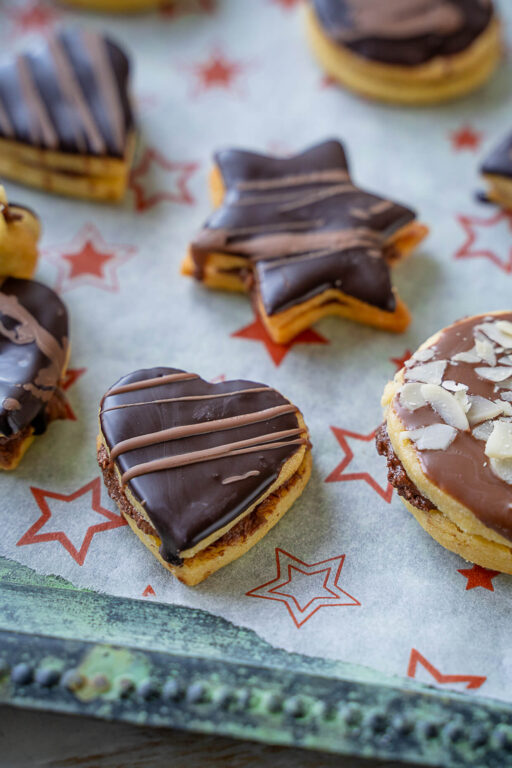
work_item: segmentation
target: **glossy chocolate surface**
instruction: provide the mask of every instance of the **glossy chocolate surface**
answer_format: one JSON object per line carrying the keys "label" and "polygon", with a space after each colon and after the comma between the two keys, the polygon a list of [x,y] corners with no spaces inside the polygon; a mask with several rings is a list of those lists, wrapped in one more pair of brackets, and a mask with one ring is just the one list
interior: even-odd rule
{"label": "glossy chocolate surface", "polygon": [[128,92],[129,61],[122,49],[106,37],[91,30],[72,28],[50,34],[39,47],[18,55],[0,66],[0,137],[55,151],[97,156],[124,157],[127,137],[134,123]]}
{"label": "glossy chocolate surface", "polygon": [[482,173],[512,178],[512,132],[507,137],[500,142],[490,153],[485,159],[481,167]]}
{"label": "glossy chocolate surface", "polygon": [[55,391],[62,374],[66,361],[68,342],[68,319],[66,307],[52,290],[36,281],[8,278],[0,286],[0,433],[6,437],[15,434],[32,424],[37,435],[46,429],[45,409]]}
{"label": "glossy chocolate surface", "polygon": [[359,189],[351,181],[346,155],[339,141],[329,140],[315,146],[298,155],[284,158],[267,156],[241,150],[226,150],[214,156],[226,189],[223,204],[209,219],[192,244],[192,253],[199,279],[207,253],[227,253],[247,258],[255,273],[255,289],[270,316],[333,288],[387,311],[394,311],[395,303],[386,257],[390,238],[399,229],[414,220],[415,213],[410,209]]}
{"label": "glossy chocolate surface", "polygon": [[[417,450],[423,471],[433,483],[472,511],[479,520],[508,539],[512,540],[512,487],[493,473],[488,458],[485,454],[485,440],[478,440],[469,432],[459,431],[454,441],[446,450]],[[473,328],[484,321],[484,315],[461,321],[445,329],[438,340],[432,347],[435,355],[428,361],[448,360],[457,353],[467,351],[474,346]],[[479,377],[475,372],[475,364],[460,362],[448,362],[442,379],[468,385],[468,395],[478,395],[493,401],[500,397],[500,390],[495,389],[495,384]],[[393,406],[407,430],[442,422],[441,417],[428,405],[413,412],[402,406],[397,395],[393,401]],[[419,362],[408,369],[410,380],[414,382],[414,371]],[[503,313],[498,319],[512,320],[512,313]]]}
{"label": "glossy chocolate surface", "polygon": [[318,18],[326,34],[336,42],[365,58],[388,64],[410,66],[420,65],[440,56],[450,56],[466,50],[488,26],[494,13],[492,0],[312,0]]}
{"label": "glossy chocolate surface", "polygon": [[[237,518],[257,500],[276,480],[282,467],[304,443],[305,436],[300,432],[295,408],[279,393],[264,385],[246,381],[233,381],[211,384],[194,375],[172,381],[184,371],[167,368],[156,368],[148,370],[139,370],[124,377],[106,393],[102,403],[100,418],[101,429],[109,449],[122,475],[136,472],[126,483],[143,507],[162,541],[161,555],[169,562],[180,563],[180,552],[192,547]],[[215,457],[215,451],[226,452],[226,446],[241,442],[253,444],[250,452]],[[177,462],[175,467],[139,474],[149,462]],[[130,443],[120,443],[135,439],[136,446],[153,439],[157,442],[133,448]],[[260,417],[262,411],[266,413],[284,412],[271,418]],[[168,377],[162,385],[151,381],[161,377]],[[146,382],[145,388],[130,388],[138,382]],[[162,436],[156,435],[163,430],[174,430]],[[279,442],[280,448],[270,447]]]}

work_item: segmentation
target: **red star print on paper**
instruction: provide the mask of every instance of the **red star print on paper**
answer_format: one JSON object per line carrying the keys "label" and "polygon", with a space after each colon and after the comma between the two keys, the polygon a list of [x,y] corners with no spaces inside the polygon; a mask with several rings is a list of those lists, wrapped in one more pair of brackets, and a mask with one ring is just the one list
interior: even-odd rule
{"label": "red star print on paper", "polygon": [[143,597],[153,596],[157,595],[156,594],[153,588],[149,583],[143,591],[142,594]]}
{"label": "red star print on paper", "polygon": [[167,2],[163,2],[160,8],[161,15],[165,17],[174,19],[186,15],[201,13],[212,14],[215,10],[217,5],[216,0],[170,0]]}
{"label": "red star print on paper", "polygon": [[230,335],[234,338],[240,338],[263,343],[268,353],[276,366],[279,366],[288,353],[294,346],[304,344],[327,344],[330,342],[313,329],[308,329],[302,332],[287,344],[280,344],[272,340],[268,334],[264,325],[260,318],[256,317],[255,321]]}
{"label": "red star print on paper", "polygon": [[401,370],[404,366],[406,361],[410,359],[413,353],[407,348],[401,357],[391,357],[390,362],[396,366],[396,371]]}
{"label": "red star print on paper", "polygon": [[[507,274],[512,274],[512,246],[510,242],[510,233],[512,233],[512,211],[499,211],[489,219],[460,215],[457,218],[465,232],[467,237],[464,243],[455,254],[455,259],[478,258],[486,258]],[[486,246],[483,240],[488,229],[494,229],[493,235],[496,242],[500,228],[503,232],[503,236],[499,242],[501,247],[498,252]]]}
{"label": "red star print on paper", "polygon": [[455,151],[466,150],[476,151],[480,146],[483,136],[481,132],[476,131],[467,124],[456,131],[452,132],[450,136],[452,147]]}
{"label": "red star print on paper", "polygon": [[[147,148],[136,166],[131,173],[129,185],[135,195],[135,207],[138,212],[143,212],[164,201],[188,205],[194,204],[195,200],[188,188],[188,183],[191,177],[197,170],[199,165],[193,162],[185,163],[172,161],[153,148]],[[158,188],[160,177],[163,188]],[[159,175],[155,179],[155,174]]]}
{"label": "red star print on paper", "polygon": [[376,429],[366,435],[331,426],[330,428],[344,453],[344,457],[340,464],[331,472],[325,480],[325,482],[335,482],[362,481],[367,483],[385,502],[390,503],[393,492],[393,486],[388,482],[386,487],[381,486],[369,472],[365,471],[349,472],[344,472],[354,459],[354,453],[349,444],[349,440],[355,440],[366,444],[373,443],[375,437]]}
{"label": "red star print on paper", "polygon": [[475,588],[480,587],[490,591],[494,591],[492,580],[501,573],[498,571],[488,569],[475,564],[471,568],[463,569],[458,569],[458,572],[467,579],[465,590],[471,590]]}
{"label": "red star print on paper", "polygon": [[414,648],[411,651],[407,675],[412,678],[416,678],[418,669],[418,665],[422,666],[432,677],[436,683],[443,685],[451,685],[462,683],[466,683],[465,687],[468,691],[480,688],[487,679],[485,676],[443,674],[435,667],[421,654]]}
{"label": "red star print on paper", "polygon": [[196,95],[211,89],[216,89],[231,90],[235,86],[240,75],[244,73],[247,68],[247,64],[243,62],[229,59],[219,50],[213,50],[208,59],[189,68],[196,78],[196,86],[195,93]]}
{"label": "red star print on paper", "polygon": [[[32,487],[30,489],[41,512],[41,516],[17,542],[17,546],[22,546],[57,541],[65,548],[78,565],[83,565],[93,538],[95,534],[120,527],[128,524],[120,515],[112,513],[101,505],[101,485],[100,478],[98,477],[73,493],[68,495]],[[89,526],[79,548],[75,547],[65,531],[60,530],[44,533],[39,533],[53,516],[49,500],[55,500],[71,505],[78,499],[91,493],[91,510],[107,520]]]}
{"label": "red star print on paper", "polygon": [[46,3],[37,0],[33,0],[13,9],[9,9],[8,13],[14,25],[14,33],[40,32],[44,31],[51,27],[58,19],[59,15],[56,10]]}
{"label": "red star print on paper", "polygon": [[117,275],[118,268],[130,258],[137,251],[133,246],[114,244],[107,244],[103,239],[98,229],[92,224],[86,224],[67,245],[50,248],[44,252],[45,256],[57,266],[58,272],[55,289],[61,293],[85,285],[96,287],[106,291],[115,292],[119,290]]}
{"label": "red star print on paper", "polygon": [[[78,369],[67,369],[66,373],[60,384],[61,389],[65,392],[76,383],[77,380],[86,372],[87,368],[82,368]],[[66,419],[74,421],[78,419],[66,398],[65,406],[66,410]]]}
{"label": "red star print on paper", "polygon": [[284,603],[296,627],[300,628],[319,610],[326,607],[361,606],[360,602],[338,586],[345,555],[309,564],[295,557],[284,550],[276,547],[276,577],[246,593],[248,597],[258,598]]}
{"label": "red star print on paper", "polygon": [[304,0],[271,0],[274,4],[280,6],[286,10],[290,10],[295,8],[299,6]]}

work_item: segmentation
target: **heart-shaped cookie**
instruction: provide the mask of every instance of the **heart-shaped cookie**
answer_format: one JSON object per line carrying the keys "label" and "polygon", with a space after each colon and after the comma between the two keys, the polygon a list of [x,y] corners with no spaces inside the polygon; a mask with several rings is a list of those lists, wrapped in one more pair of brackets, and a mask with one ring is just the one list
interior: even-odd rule
{"label": "heart-shaped cookie", "polygon": [[35,435],[43,433],[49,422],[58,418],[66,418],[65,401],[58,387],[59,382],[65,372],[69,353],[68,336],[68,318],[66,308],[58,296],[50,289],[36,281],[10,278],[0,286],[0,467],[8,470],[16,467]]}
{"label": "heart-shaped cookie", "polygon": [[307,429],[299,410],[277,391],[263,384],[246,381],[232,381],[212,384],[191,373],[169,367],[137,371],[122,378],[104,396],[101,406],[98,457],[108,491],[135,532],[166,567],[186,584],[196,584],[249,549],[275,524],[301,493],[309,478],[311,463]]}
{"label": "heart-shaped cookie", "polygon": [[104,200],[117,200],[123,196],[134,147],[134,119],[128,91],[129,61],[123,50],[105,36],[91,30],[74,28],[60,31],[48,36],[39,48],[18,54],[0,69],[0,176],[62,194]]}

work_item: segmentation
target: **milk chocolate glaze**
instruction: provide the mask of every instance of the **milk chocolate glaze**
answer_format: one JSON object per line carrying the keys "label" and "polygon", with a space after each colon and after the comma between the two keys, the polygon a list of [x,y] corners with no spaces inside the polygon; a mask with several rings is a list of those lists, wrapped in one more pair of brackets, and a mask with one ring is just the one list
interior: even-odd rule
{"label": "milk chocolate glaze", "polygon": [[275,314],[320,294],[331,287],[386,311],[394,311],[395,303],[386,256],[390,237],[399,229],[414,220],[416,214],[411,209],[363,191],[352,183],[343,146],[337,140],[328,140],[292,157],[273,157],[240,150],[225,150],[214,156],[227,190],[223,204],[210,218],[191,245],[197,276],[201,279],[204,260],[208,253],[227,253],[247,258],[254,270],[256,291],[262,300],[267,314]]}
{"label": "milk chocolate glaze", "polygon": [[101,405],[100,424],[111,458],[116,464],[126,485],[143,507],[162,541],[161,554],[169,563],[180,564],[180,552],[192,547],[241,515],[276,481],[282,467],[308,439],[299,426],[296,408],[278,392],[262,384],[245,381],[233,381],[211,384],[197,376],[177,369],[161,367],[137,371],[124,377],[106,393]]}
{"label": "milk chocolate glaze", "polygon": [[[480,521],[506,538],[512,540],[512,487],[493,473],[489,460],[485,453],[485,440],[478,440],[469,432],[458,431],[456,438],[446,450],[417,450],[423,471],[435,485],[471,510]],[[483,315],[463,320],[445,329],[438,340],[432,347],[434,355],[429,362],[440,360],[448,361],[443,377],[443,381],[453,381],[469,386],[467,395],[478,395],[491,400],[499,399],[505,390],[498,389],[495,384],[478,377],[474,367],[485,366],[484,362],[479,363],[449,362],[456,353],[469,351],[474,345],[473,330],[485,320]],[[441,418],[429,405],[412,412],[400,404],[399,396],[395,396],[392,406],[407,430],[442,422]],[[512,321],[512,313],[503,313],[495,319]],[[410,380],[414,381],[414,369],[422,363],[416,363],[409,368]]]}
{"label": "milk chocolate glaze", "polygon": [[0,434],[8,437],[16,434],[29,426],[33,426],[36,434],[44,432],[46,428],[46,406],[53,396],[66,364],[68,344],[68,317],[66,307],[52,290],[36,281],[8,278],[0,286]]}
{"label": "milk chocolate glaze", "polygon": [[39,47],[17,55],[0,66],[0,137],[55,151],[98,156],[124,157],[126,141],[134,122],[128,91],[129,61],[122,49],[107,37],[91,30],[72,28],[50,34]]}
{"label": "milk chocolate glaze", "polygon": [[312,0],[318,18],[327,35],[335,41],[367,59],[394,65],[416,66],[427,62],[438,56],[451,56],[467,49],[489,25],[494,13],[492,0]]}

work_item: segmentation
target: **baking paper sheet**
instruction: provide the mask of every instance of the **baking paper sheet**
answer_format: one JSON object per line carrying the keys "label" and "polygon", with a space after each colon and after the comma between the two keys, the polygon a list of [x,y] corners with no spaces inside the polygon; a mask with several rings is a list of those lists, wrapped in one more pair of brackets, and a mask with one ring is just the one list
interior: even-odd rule
{"label": "baking paper sheet", "polygon": [[[301,4],[292,0],[179,0],[174,10],[126,19],[74,14],[47,2],[3,2],[0,39],[4,52],[24,47],[58,23],[78,21],[108,31],[131,51],[140,123],[140,140],[131,187],[122,206],[102,206],[55,197],[7,183],[9,197],[37,209],[45,225],[38,279],[59,290],[71,313],[72,360],[67,385],[71,418],[54,424],[30,449],[17,472],[2,475],[0,553],[42,573],[58,574],[76,585],[121,596],[199,607],[249,628],[274,645],[293,651],[346,661],[472,693],[511,700],[512,578],[480,571],[437,545],[406,511],[386,480],[385,460],[377,456],[371,436],[381,419],[380,393],[402,358],[433,332],[463,315],[509,308],[512,285],[512,216],[477,201],[479,160],[511,126],[512,68],[508,61],[485,89],[463,101],[436,108],[404,109],[365,102],[328,83],[306,47]],[[303,410],[314,444],[314,472],[305,493],[273,531],[249,553],[196,588],[184,587],[159,565],[119,517],[102,484],[95,456],[98,404],[103,392],[125,372],[163,364],[198,372],[206,379],[241,378],[263,381],[279,389]],[[207,291],[179,274],[179,264],[190,238],[210,211],[206,180],[212,152],[223,145],[290,153],[333,135],[346,143],[354,178],[362,186],[414,206],[432,233],[416,255],[394,271],[394,280],[414,315],[409,331],[400,337],[335,319],[325,319],[288,349],[265,342],[246,297]],[[502,15],[510,28],[512,8],[501,2]]]}

